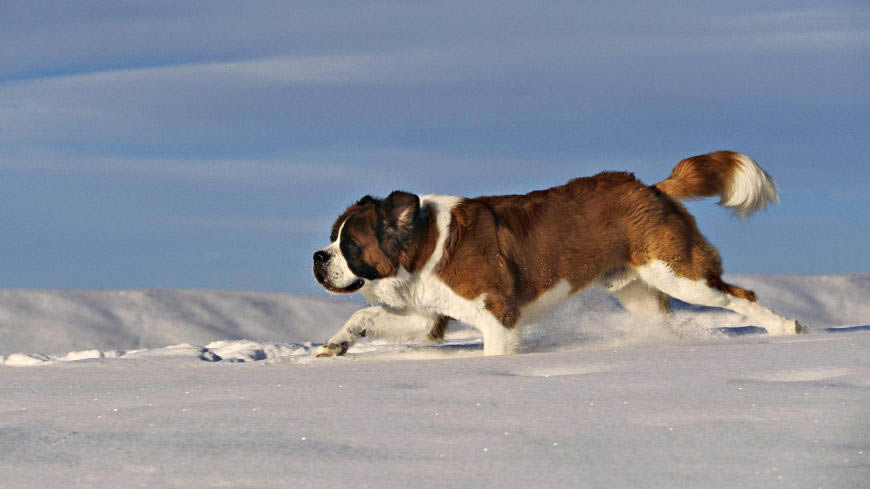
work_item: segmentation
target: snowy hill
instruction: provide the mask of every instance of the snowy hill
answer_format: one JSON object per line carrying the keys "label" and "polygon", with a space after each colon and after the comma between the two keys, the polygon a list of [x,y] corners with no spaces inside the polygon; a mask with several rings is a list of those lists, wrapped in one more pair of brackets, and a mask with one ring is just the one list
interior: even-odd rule
{"label": "snowy hill", "polygon": [[[0,365],[13,353],[36,353],[52,355],[51,359],[75,359],[117,355],[134,349],[137,355],[148,354],[140,350],[177,345],[208,345],[216,342],[221,351],[251,348],[252,343],[262,344],[255,355],[261,357],[265,348],[276,354],[304,354],[299,344],[324,341],[338,329],[353,311],[363,306],[362,302],[332,297],[310,297],[271,293],[151,289],[128,291],[51,290],[0,290]],[[727,278],[755,290],[764,304],[811,327],[864,324],[870,321],[870,274],[841,276],[736,275]],[[607,295],[595,289],[576,297],[541,323],[526,330],[526,351],[547,351],[595,342],[629,340],[658,335],[666,337],[670,334],[629,316]],[[702,337],[713,328],[744,325],[739,316],[729,312],[676,304],[677,315],[687,324],[681,334]],[[454,329],[451,338],[476,338],[476,332]],[[38,363],[46,356],[37,356],[30,358],[14,357],[25,364]],[[193,347],[188,353],[202,354],[203,348]],[[354,350],[366,350],[364,344]]]}
{"label": "snowy hill", "polygon": [[87,487],[308,487],[523,488],[535,487],[730,488],[865,488],[870,468],[870,276],[730,276],[729,280],[754,289],[765,304],[810,326],[809,335],[770,338],[748,327],[734,314],[677,304],[678,333],[627,316],[608,296],[591,290],[525,332],[524,354],[482,358],[478,334],[460,327],[451,331],[444,345],[359,343],[343,358],[312,359],[311,343],[325,340],[359,304],[337,299],[240,292],[180,291],[0,291],[0,488]]}
{"label": "snowy hill", "polygon": [[360,307],[362,303],[328,297],[316,298],[274,293],[151,289],[127,291],[59,290],[40,291],[24,290],[0,290],[0,355],[18,352],[60,353],[81,349],[130,349],[155,348],[182,343],[204,344],[217,340],[240,340],[305,342],[320,339],[338,329],[352,312]]}

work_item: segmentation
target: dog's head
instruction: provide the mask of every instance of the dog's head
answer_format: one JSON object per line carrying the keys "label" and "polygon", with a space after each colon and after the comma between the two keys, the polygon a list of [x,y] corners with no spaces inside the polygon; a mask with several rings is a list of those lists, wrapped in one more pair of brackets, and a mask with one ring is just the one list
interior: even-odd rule
{"label": "dog's head", "polygon": [[316,279],[327,291],[337,293],[352,293],[362,288],[367,282],[394,276],[398,273],[400,254],[413,235],[421,213],[419,196],[396,190],[385,199],[377,199],[367,195],[349,208],[334,222],[330,238],[332,244],[314,253],[313,273]]}

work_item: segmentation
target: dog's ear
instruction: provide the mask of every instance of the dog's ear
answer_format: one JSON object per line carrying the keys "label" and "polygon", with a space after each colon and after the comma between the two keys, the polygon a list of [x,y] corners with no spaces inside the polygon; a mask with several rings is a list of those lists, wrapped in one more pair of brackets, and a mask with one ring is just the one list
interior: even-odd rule
{"label": "dog's ear", "polygon": [[379,201],[370,195],[367,195],[363,197],[354,205],[357,206],[364,206],[370,204],[377,204]]}
{"label": "dog's ear", "polygon": [[407,227],[416,220],[419,215],[420,209],[420,200],[418,196],[410,193],[399,191],[393,191],[382,204],[387,218],[388,228],[401,230]]}
{"label": "dog's ear", "polygon": [[354,204],[348,207],[336,220],[333,225],[330,236],[330,241],[333,242],[338,238],[338,232],[342,223],[344,223],[348,217],[362,208],[368,206],[379,206],[380,200],[375,198],[370,195],[366,195],[360,199]]}
{"label": "dog's ear", "polygon": [[399,191],[393,191],[379,206],[379,213],[381,221],[382,237],[381,243],[384,250],[392,255],[398,252],[404,243],[410,236],[416,222],[420,215],[420,200],[418,196],[410,193]]}

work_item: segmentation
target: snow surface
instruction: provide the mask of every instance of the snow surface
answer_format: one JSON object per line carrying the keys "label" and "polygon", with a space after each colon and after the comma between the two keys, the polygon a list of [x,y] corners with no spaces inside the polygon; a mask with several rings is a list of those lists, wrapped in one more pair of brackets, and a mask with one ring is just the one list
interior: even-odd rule
{"label": "snow surface", "polygon": [[865,488],[870,477],[870,276],[732,276],[727,279],[755,290],[766,305],[811,327],[809,335],[769,338],[733,314],[677,304],[678,332],[628,317],[609,297],[594,291],[574,299],[526,333],[523,355],[482,358],[479,335],[470,329],[455,327],[444,344],[367,342],[353,346],[346,357],[314,360],[311,348],[330,336],[359,304],[341,300],[258,293],[198,291],[0,291],[0,487],[414,487]]}

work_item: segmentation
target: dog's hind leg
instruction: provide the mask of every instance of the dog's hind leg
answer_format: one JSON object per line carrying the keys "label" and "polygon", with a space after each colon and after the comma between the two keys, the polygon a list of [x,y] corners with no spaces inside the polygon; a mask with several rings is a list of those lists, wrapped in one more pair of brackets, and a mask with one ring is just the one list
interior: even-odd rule
{"label": "dog's hind leg", "polygon": [[440,341],[444,340],[445,335],[450,318],[446,316],[437,316],[435,320],[433,320],[432,325],[427,335],[427,339],[433,342]]}
{"label": "dog's hind leg", "polygon": [[635,268],[641,279],[667,294],[682,301],[694,304],[728,309],[745,316],[767,330],[770,335],[798,334],[803,332],[803,328],[797,321],[784,318],[758,303],[753,292],[726,283],[722,280],[717,270],[710,269],[705,273],[706,279],[692,279],[681,275],[674,266],[660,260],[654,260],[646,264]]}

